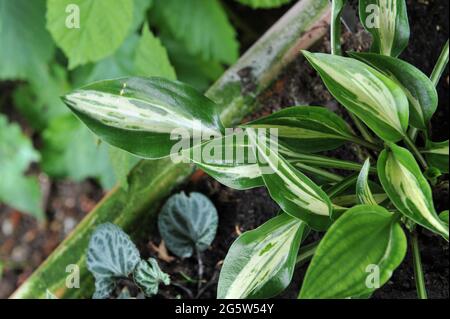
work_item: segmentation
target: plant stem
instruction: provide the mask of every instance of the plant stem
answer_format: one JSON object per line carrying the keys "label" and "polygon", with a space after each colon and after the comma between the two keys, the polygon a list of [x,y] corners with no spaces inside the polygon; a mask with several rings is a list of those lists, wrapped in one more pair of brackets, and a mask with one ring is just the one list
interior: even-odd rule
{"label": "plant stem", "polygon": [[419,299],[428,299],[427,294],[424,277],[424,274],[421,260],[420,251],[417,233],[415,231],[411,233],[411,243],[413,255],[414,269],[415,278],[417,293]]}
{"label": "plant stem", "polygon": [[308,172],[311,173],[315,174],[324,178],[332,182],[339,182],[343,180],[343,177],[320,168],[314,167],[304,164],[300,162],[294,163],[296,167]]}
{"label": "plant stem", "polygon": [[416,158],[424,169],[428,169],[428,165],[425,159],[418,149],[415,144],[410,138],[409,136],[405,135],[404,140],[404,141],[408,147],[414,154]]}
{"label": "plant stem", "polygon": [[343,7],[343,0],[332,0],[331,22],[330,25],[330,38],[331,54],[336,55],[342,55],[342,50],[340,41],[341,35],[341,15]]}
{"label": "plant stem", "polygon": [[317,241],[302,247],[301,247],[298,255],[296,261],[296,267],[299,267],[306,263],[307,261],[313,257],[315,253],[320,242],[321,241]]}
{"label": "plant stem", "polygon": [[442,51],[434,68],[430,77],[431,80],[436,87],[449,61],[449,41],[448,39]]}
{"label": "plant stem", "polygon": [[198,266],[198,277],[197,288],[197,292],[198,294],[201,290],[202,283],[204,270],[203,260],[202,259],[201,252],[197,249],[195,249]]}
{"label": "plant stem", "polygon": [[374,151],[380,152],[381,151],[381,147],[374,143],[369,141],[366,139],[362,139],[356,136],[352,136],[351,141],[355,143],[365,147]]}
{"label": "plant stem", "polygon": [[418,129],[414,127],[410,127],[409,132],[408,130],[408,135],[410,139],[414,142],[416,141],[418,134],[419,130]]}

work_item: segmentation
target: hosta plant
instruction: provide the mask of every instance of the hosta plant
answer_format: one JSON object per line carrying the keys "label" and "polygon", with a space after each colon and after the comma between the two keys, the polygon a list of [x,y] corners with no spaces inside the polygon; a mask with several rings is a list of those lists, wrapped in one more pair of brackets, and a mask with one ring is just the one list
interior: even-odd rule
{"label": "hosta plant", "polygon": [[[141,157],[152,159],[170,156],[174,160],[192,162],[223,184],[236,189],[266,187],[272,198],[281,208],[280,214],[254,230],[242,234],[231,247],[224,262],[218,285],[218,298],[264,298],[276,296],[290,284],[296,265],[311,260],[298,298],[366,298],[388,281],[406,254],[408,233],[413,251],[418,292],[420,297],[426,297],[416,230],[421,226],[449,241],[448,212],[439,215],[433,201],[432,188],[448,171],[448,142],[430,140],[430,120],[437,109],[438,101],[435,87],[448,61],[448,43],[430,78],[415,67],[399,58],[409,39],[409,27],[405,1],[376,1],[360,0],[361,22],[374,39],[370,53],[349,52],[344,58],[339,45],[340,13],[346,1],[333,1],[332,54],[304,52],[304,56],[317,71],[331,94],[349,113],[354,123],[348,123],[327,108],[316,106],[297,106],[284,109],[269,116],[239,126],[241,131],[224,129],[216,104],[185,84],[159,78],[124,78],[93,83],[66,95],[63,100],[85,124],[104,141]],[[339,148],[346,143],[354,143],[367,150],[368,159],[364,164],[328,157],[318,153]],[[311,231],[325,232],[321,241],[307,245],[301,245]],[[234,157],[204,156],[214,154],[239,154],[239,160]],[[372,16],[367,14],[369,6],[377,9]],[[342,175],[328,169],[351,172]],[[136,258],[129,265],[137,263]]]}

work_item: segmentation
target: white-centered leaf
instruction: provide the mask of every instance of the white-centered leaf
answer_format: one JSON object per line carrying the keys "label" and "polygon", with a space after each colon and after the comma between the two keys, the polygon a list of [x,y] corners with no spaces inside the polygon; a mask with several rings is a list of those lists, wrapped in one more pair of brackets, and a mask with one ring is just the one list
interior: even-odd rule
{"label": "white-centered leaf", "polygon": [[425,156],[428,164],[438,169],[443,173],[449,173],[449,140],[442,142],[434,142],[427,140],[425,149],[421,151]]}
{"label": "white-centered leaf", "polygon": [[356,187],[356,194],[358,198],[358,200],[360,204],[367,204],[376,205],[378,204],[374,197],[373,196],[372,191],[371,191],[369,186],[368,179],[370,167],[370,159],[368,158],[365,162],[361,170],[357,180]]}
{"label": "white-centered leaf", "polygon": [[273,297],[284,290],[290,284],[294,269],[297,255],[305,228],[305,223],[284,213],[267,222],[256,229],[244,233],[233,243],[228,252],[221,270],[218,287],[217,297],[221,299],[267,298]]}

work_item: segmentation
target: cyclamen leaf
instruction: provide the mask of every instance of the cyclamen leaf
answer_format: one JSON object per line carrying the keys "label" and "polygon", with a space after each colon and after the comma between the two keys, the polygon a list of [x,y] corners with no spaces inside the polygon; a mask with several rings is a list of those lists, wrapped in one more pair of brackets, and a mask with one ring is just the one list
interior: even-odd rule
{"label": "cyclamen leaf", "polygon": [[279,7],[288,3],[292,1],[293,0],[236,0],[241,4],[249,6],[254,9],[266,9]]}
{"label": "cyclamen leaf", "polygon": [[243,127],[258,128],[273,128],[278,130],[278,137],[281,142],[289,148],[298,152],[318,152],[335,149],[341,146],[347,141],[351,139],[352,134],[348,126],[343,119],[331,111],[323,107],[301,106],[297,106],[284,109],[266,117],[244,124]]}
{"label": "cyclamen leaf", "polygon": [[305,51],[304,54],[309,61],[318,72],[327,87],[333,96],[346,108],[357,116],[365,123],[381,138],[387,141],[396,142],[402,139],[405,135],[408,127],[409,113],[408,100],[402,89],[393,81],[375,69],[355,59],[342,57],[319,53],[313,54]]}
{"label": "cyclamen leaf", "polygon": [[[130,32],[133,16],[133,0],[47,0],[47,27],[57,44],[69,58],[69,69],[72,69],[79,65],[82,65],[88,62],[95,62],[100,60],[113,53],[122,43]],[[79,12],[79,29],[76,25],[77,20],[76,16]]]}
{"label": "cyclamen leaf", "polygon": [[183,192],[172,196],[164,205],[158,217],[158,229],[168,249],[181,258],[191,257],[194,251],[200,252],[206,250],[211,244],[215,237],[218,224],[218,217],[216,208],[210,200],[204,195],[200,193],[192,193],[188,196]]}
{"label": "cyclamen leaf", "polygon": [[87,254],[87,266],[89,270],[99,282],[98,285],[101,291],[108,290],[111,285],[107,279],[112,279],[120,277],[127,277],[134,269],[140,260],[140,256],[139,252],[129,236],[125,233],[116,225],[110,223],[106,223],[98,226],[95,230],[89,242]]}
{"label": "cyclamen leaf", "polygon": [[331,299],[356,297],[373,293],[378,285],[379,288],[388,281],[394,271],[400,264],[404,258],[407,248],[406,237],[398,220],[398,216],[392,214],[382,207],[373,205],[361,205],[354,207],[346,212],[331,226],[320,243],[308,268],[299,297],[303,299],[314,299],[318,298]]}
{"label": "cyclamen leaf", "polygon": [[219,109],[213,102],[189,86],[179,82],[153,77],[149,78],[131,77],[94,83],[64,96],[63,100],[80,119],[95,133],[107,142],[138,156],[146,158],[160,158],[169,156],[173,147],[177,145],[193,145],[193,137],[212,136],[221,136],[223,128],[219,118]]}
{"label": "cyclamen leaf", "polygon": [[290,284],[295,267],[297,255],[306,226],[302,221],[283,213],[260,226],[256,229],[244,233],[233,243],[228,252],[221,270],[218,286],[217,298],[221,299],[268,298],[273,297],[280,293]]}
{"label": "cyclamen leaf", "polygon": [[359,7],[361,22],[367,31],[371,33],[373,38],[372,51],[378,53],[388,56],[398,57],[408,44],[410,35],[410,30],[405,0],[359,0]]}
{"label": "cyclamen leaf", "polygon": [[425,156],[428,164],[438,169],[443,173],[449,173],[449,140],[442,142],[437,142],[427,141],[425,149],[422,152]]}
{"label": "cyclamen leaf", "polygon": [[283,158],[272,146],[265,135],[261,135],[252,129],[247,130],[251,142],[255,147],[255,151],[258,155],[261,170],[261,163],[265,163],[264,171],[261,171],[264,182],[272,198],[286,213],[303,221],[316,230],[325,230],[329,225],[331,221],[330,217],[331,213],[331,203],[325,192],[305,175],[296,169]]}
{"label": "cyclamen leaf", "polygon": [[141,288],[146,296],[150,297],[158,293],[159,285],[161,283],[168,285],[170,284],[170,280],[169,276],[160,269],[156,259],[152,258],[149,258],[148,261],[142,260],[139,262],[134,271],[133,276],[135,281]]}
{"label": "cyclamen leaf", "polygon": [[435,87],[428,76],[412,65],[397,58],[371,53],[348,53],[353,57],[368,64],[384,74],[395,82],[401,87],[408,99],[410,107],[410,124],[415,127],[423,130],[427,130],[428,124],[436,110],[438,105],[438,95]]}
{"label": "cyclamen leaf", "polygon": [[375,205],[379,204],[377,202],[374,198],[369,186],[368,179],[369,172],[370,168],[370,159],[367,159],[364,164],[358,177],[356,185],[356,193],[360,204],[366,204]]}
{"label": "cyclamen leaf", "polygon": [[442,235],[445,239],[449,239],[449,231],[448,226],[444,225],[436,213],[433,202],[432,191],[426,179],[423,175],[414,157],[408,150],[391,143],[388,150],[384,150],[380,155],[378,161],[378,174],[383,187],[391,200],[400,212],[422,226]]}

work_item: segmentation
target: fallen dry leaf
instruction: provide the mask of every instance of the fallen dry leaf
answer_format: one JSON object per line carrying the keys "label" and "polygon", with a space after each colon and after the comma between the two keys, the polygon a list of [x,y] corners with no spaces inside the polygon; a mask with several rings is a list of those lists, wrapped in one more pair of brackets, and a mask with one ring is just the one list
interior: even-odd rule
{"label": "fallen dry leaf", "polygon": [[170,263],[174,261],[175,259],[175,257],[169,255],[168,251],[163,240],[162,239],[160,243],[158,246],[156,245],[152,242],[149,243],[150,249],[157,253],[157,258],[168,263]]}

